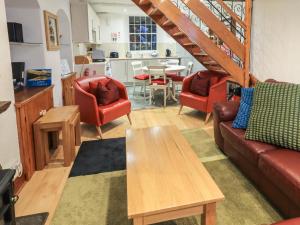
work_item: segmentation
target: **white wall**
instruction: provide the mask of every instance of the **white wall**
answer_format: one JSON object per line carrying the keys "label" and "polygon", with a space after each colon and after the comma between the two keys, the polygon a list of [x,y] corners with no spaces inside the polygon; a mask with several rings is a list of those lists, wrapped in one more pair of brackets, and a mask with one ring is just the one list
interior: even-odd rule
{"label": "white wall", "polygon": [[[101,45],[101,49],[105,50],[106,56],[108,56],[110,51],[118,51],[121,57],[125,57],[126,52],[129,51],[129,16],[146,16],[141,10],[136,7],[136,14],[126,14],[118,15],[114,13],[110,13],[100,14],[100,21]],[[176,53],[176,43],[173,38],[172,38],[163,30],[157,25],[157,49],[161,55],[165,55],[165,49],[170,48],[175,55]],[[111,32],[120,33],[120,37],[116,42],[112,42],[111,37]]]}
{"label": "white wall", "polygon": [[299,65],[300,57],[300,46],[299,42],[300,38],[300,15],[299,11],[300,7],[300,1],[292,0],[255,0],[253,7],[253,18],[251,60],[251,72],[261,80],[272,78],[284,81],[292,82],[300,84],[300,69]]}
{"label": "white wall", "polygon": [[[61,78],[60,57],[60,52],[58,51],[47,51],[46,45],[44,46],[45,56],[45,66],[52,69],[52,76],[53,84],[55,85],[54,90],[54,104],[57,105],[62,105],[62,99],[61,82]],[[70,7],[69,0],[38,0],[41,9],[43,14],[43,10],[46,10],[54,14],[58,14],[57,13],[60,9],[64,10],[69,19],[71,18],[70,13]],[[44,43],[46,43],[45,39],[45,35],[43,35],[44,41]],[[43,27],[43,34],[45,34],[44,25]]]}
{"label": "white wall", "polygon": [[[25,0],[29,3],[24,5],[24,0],[5,0],[7,8],[7,19],[12,22],[18,22],[23,24],[24,36],[24,42],[42,43],[42,46],[11,46],[12,61],[25,61],[26,65],[26,69],[31,68],[39,68],[44,67],[52,69],[52,82],[54,85],[54,104],[57,106],[62,105],[61,75],[60,61],[61,57],[67,57],[71,70],[73,67],[73,50],[72,45],[68,46],[62,46],[63,53],[61,55],[59,51],[47,51],[45,32],[44,18],[43,11],[46,10],[57,15],[58,13],[63,11],[68,20],[71,21],[69,0]],[[63,44],[72,43],[71,30],[71,25],[66,28],[66,21],[64,21],[61,33],[63,34],[68,33],[68,35],[62,40]]]}
{"label": "white wall", "polygon": [[17,130],[16,117],[14,105],[14,94],[13,87],[11,66],[9,45],[7,32],[6,15],[4,1],[0,1],[0,59],[0,101],[12,101],[12,104],[7,111],[1,114],[0,115],[0,164],[5,168],[9,168],[16,165],[20,161],[19,152],[19,148]]}

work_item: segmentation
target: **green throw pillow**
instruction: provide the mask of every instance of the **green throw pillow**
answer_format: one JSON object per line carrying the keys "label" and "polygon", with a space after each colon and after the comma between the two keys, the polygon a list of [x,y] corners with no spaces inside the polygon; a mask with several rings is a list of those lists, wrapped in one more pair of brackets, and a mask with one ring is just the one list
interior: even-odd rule
{"label": "green throw pillow", "polygon": [[258,83],[255,89],[252,110],[246,133],[246,139],[264,142],[291,149],[300,150],[300,85],[284,83]]}

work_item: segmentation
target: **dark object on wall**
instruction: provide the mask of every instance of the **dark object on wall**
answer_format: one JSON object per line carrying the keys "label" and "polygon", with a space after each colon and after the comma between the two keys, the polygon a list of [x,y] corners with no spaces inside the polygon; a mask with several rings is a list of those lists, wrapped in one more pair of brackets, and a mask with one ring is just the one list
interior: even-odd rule
{"label": "dark object on wall", "polygon": [[119,56],[118,52],[110,52],[110,58],[119,58]]}
{"label": "dark object on wall", "polygon": [[25,62],[12,62],[12,68],[13,82],[15,91],[22,89],[24,86],[24,76],[25,66]]}
{"label": "dark object on wall", "polygon": [[22,44],[23,40],[23,31],[22,24],[18,23],[10,22],[7,23],[8,28],[9,40],[11,42],[21,42]]}
{"label": "dark object on wall", "polygon": [[[11,105],[11,101],[0,101],[0,114],[6,111],[9,107]],[[0,171],[1,169],[1,164],[0,166]]]}
{"label": "dark object on wall", "polygon": [[15,212],[14,205],[16,201],[18,198],[13,195],[13,178],[15,174],[15,170],[5,169],[7,170],[0,170],[0,223],[15,225]]}
{"label": "dark object on wall", "polygon": [[166,49],[166,57],[171,57],[171,50],[170,49]]}

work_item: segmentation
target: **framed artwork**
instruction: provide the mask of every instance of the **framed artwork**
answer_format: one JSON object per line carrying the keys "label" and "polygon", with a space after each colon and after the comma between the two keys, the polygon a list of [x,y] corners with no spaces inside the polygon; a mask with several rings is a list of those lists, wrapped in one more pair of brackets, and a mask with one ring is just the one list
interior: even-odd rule
{"label": "framed artwork", "polygon": [[46,37],[47,49],[49,51],[55,51],[60,49],[59,32],[58,17],[54,14],[51,13],[47,11],[44,11],[45,30]]}

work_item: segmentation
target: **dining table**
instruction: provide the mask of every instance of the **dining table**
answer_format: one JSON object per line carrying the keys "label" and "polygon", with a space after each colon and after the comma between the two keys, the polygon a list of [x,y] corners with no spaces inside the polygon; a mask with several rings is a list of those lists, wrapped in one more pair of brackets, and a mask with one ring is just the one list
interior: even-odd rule
{"label": "dining table", "polygon": [[[186,66],[180,65],[164,65],[168,68],[165,69],[165,73],[174,73],[181,74],[179,73],[183,71],[186,70]],[[175,101],[177,101],[177,99],[175,95],[175,90],[173,87],[171,92],[169,88],[168,96],[166,96],[170,99],[171,98]],[[142,69],[146,74],[148,70],[149,71],[148,67],[147,66],[143,66],[145,67],[142,67]]]}

